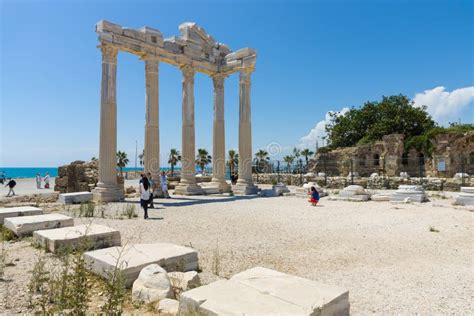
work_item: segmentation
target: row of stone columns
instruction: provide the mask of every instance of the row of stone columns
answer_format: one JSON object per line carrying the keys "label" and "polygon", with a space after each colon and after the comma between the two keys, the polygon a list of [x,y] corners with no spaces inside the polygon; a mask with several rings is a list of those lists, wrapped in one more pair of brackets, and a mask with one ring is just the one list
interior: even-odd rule
{"label": "row of stone columns", "polygon": [[[102,45],[102,75],[101,98],[99,173],[99,182],[94,192],[101,201],[115,201],[123,198],[123,193],[117,185],[116,166],[116,145],[117,131],[116,88],[117,48],[109,45]],[[176,194],[194,195],[203,193],[203,189],[196,184],[195,171],[195,142],[194,79],[195,71],[191,66],[185,65],[181,67],[182,73],[182,158],[181,181],[175,189]],[[159,97],[158,86],[159,60],[145,57],[146,105],[144,162],[145,172],[150,173],[157,184],[156,194],[160,195],[159,174],[160,166],[159,155],[160,151],[159,138]],[[237,193],[250,194],[256,193],[257,188],[253,185],[252,176],[252,153],[251,130],[250,101],[250,76],[253,68],[244,68],[240,71],[239,90],[240,101],[239,106],[239,177],[236,188]],[[211,186],[218,188],[220,192],[228,192],[230,187],[225,180],[225,132],[224,109],[224,85],[225,75],[217,73],[212,76],[214,91],[213,146],[213,174]]]}

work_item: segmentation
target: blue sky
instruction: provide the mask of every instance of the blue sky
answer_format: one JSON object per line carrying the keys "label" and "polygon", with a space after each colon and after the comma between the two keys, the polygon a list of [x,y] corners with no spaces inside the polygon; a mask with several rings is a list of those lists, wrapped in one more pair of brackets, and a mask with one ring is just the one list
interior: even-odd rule
{"label": "blue sky", "polygon": [[[278,142],[283,154],[295,145],[312,145],[320,136],[327,112],[360,105],[367,100],[379,100],[381,96],[401,93],[429,106],[430,113],[443,124],[452,121],[474,122],[473,1],[233,1],[41,1],[1,0],[1,55],[0,166],[55,166],[79,159],[86,160],[98,155],[101,58],[94,26],[97,21],[105,19],[134,29],[146,25],[160,30],[165,37],[179,34],[178,25],[186,21],[195,21],[220,42],[228,44],[233,51],[246,46],[256,49],[258,53],[256,70],[252,77],[253,150]],[[135,140],[139,149],[143,148],[145,104],[144,63],[135,56],[121,52],[118,64],[118,149],[126,151],[134,164]],[[181,148],[181,74],[177,68],[162,63],[160,67],[160,112],[161,150],[164,157],[172,147]],[[196,76],[195,97],[196,121],[196,147],[212,150],[212,80],[200,73]],[[238,148],[238,76],[233,74],[225,83],[226,148]]]}

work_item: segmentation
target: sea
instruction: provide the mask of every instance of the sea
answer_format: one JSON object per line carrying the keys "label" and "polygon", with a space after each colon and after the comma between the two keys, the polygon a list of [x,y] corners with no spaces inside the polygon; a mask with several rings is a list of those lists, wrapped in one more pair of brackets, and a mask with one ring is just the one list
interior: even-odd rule
{"label": "sea", "polygon": [[[58,167],[0,167],[0,178],[3,172],[6,178],[34,178],[38,172],[43,177],[47,171],[51,177],[56,177],[58,174]],[[142,171],[144,168],[138,168],[128,167],[123,169],[123,171],[135,171],[133,170]],[[166,166],[163,170],[167,170]],[[180,168],[174,168],[179,169]]]}

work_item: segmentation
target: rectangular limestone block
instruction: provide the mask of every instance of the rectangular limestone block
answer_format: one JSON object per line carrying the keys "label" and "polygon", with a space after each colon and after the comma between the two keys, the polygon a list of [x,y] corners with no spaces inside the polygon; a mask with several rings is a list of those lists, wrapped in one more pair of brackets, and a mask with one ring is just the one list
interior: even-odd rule
{"label": "rectangular limestone block", "polygon": [[93,197],[93,193],[86,191],[81,192],[65,193],[59,194],[59,199],[57,200],[61,203],[65,204],[69,204],[82,203],[92,201]]}
{"label": "rectangular limestone block", "polygon": [[404,201],[411,202],[416,202],[421,203],[426,201],[426,197],[425,193],[408,193],[394,192],[390,197],[390,201],[393,202],[406,202]]}
{"label": "rectangular limestone block", "polygon": [[4,227],[12,231],[16,236],[22,236],[31,235],[34,231],[50,229],[73,226],[74,224],[73,218],[62,214],[43,214],[45,215],[24,216],[20,217],[6,218],[4,221]]}
{"label": "rectangular limestone block", "polygon": [[34,215],[38,215],[43,214],[43,210],[39,208],[35,207],[28,206],[25,206],[21,207],[0,208],[0,224],[4,225],[4,219],[6,218],[23,216]]}
{"label": "rectangular limestone block", "polygon": [[126,286],[130,287],[137,278],[141,270],[145,267],[151,264],[158,264],[167,271],[189,271],[198,269],[198,255],[196,251],[190,248],[167,243],[154,243],[152,244],[142,244],[128,245],[121,247],[114,247],[91,251],[84,253],[84,259],[92,272],[106,278],[110,277],[116,266],[120,269],[124,275],[126,282]]}
{"label": "rectangular limestone block", "polygon": [[109,247],[120,246],[121,242],[120,232],[112,228],[105,226],[91,224],[93,225],[83,225],[46,230],[35,231],[33,234],[33,243],[44,248],[48,251],[55,253],[57,253],[63,250],[74,250],[81,248],[85,250],[100,249]]}
{"label": "rectangular limestone block", "polygon": [[342,315],[349,315],[350,306],[347,290],[322,284],[317,282],[293,276],[268,269],[257,267],[235,275],[229,280],[221,280],[180,294],[180,306],[184,313],[204,315]]}

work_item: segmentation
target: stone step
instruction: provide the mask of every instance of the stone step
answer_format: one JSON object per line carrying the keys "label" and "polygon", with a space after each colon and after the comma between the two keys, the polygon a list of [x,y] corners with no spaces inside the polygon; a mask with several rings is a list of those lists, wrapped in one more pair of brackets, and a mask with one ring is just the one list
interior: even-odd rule
{"label": "stone step", "polygon": [[66,250],[75,250],[82,247],[83,250],[87,250],[100,249],[109,247],[120,246],[121,242],[120,232],[112,228],[106,226],[91,224],[93,225],[83,225],[54,229],[35,231],[33,234],[33,243],[44,248],[48,251],[55,253]]}
{"label": "stone step", "polygon": [[22,236],[31,235],[34,231],[50,229],[73,226],[74,222],[73,218],[62,214],[43,214],[45,215],[23,216],[19,217],[7,218],[4,221],[4,227],[12,231],[16,235],[21,237]]}
{"label": "stone step", "polygon": [[105,278],[109,278],[117,266],[124,273],[126,287],[130,287],[137,278],[141,270],[149,264],[157,264],[164,268],[167,272],[176,271],[184,272],[198,269],[198,256],[197,252],[191,248],[167,243],[155,243],[151,244],[142,244],[128,245],[121,247],[114,247],[91,251],[84,253],[84,258],[91,271]]}
{"label": "stone step", "polygon": [[349,293],[345,289],[326,285],[321,283],[260,267],[256,267],[235,275],[230,280],[222,280],[184,292],[180,296],[180,307],[184,314],[227,315],[349,315],[350,306],[349,301]]}
{"label": "stone step", "polygon": [[93,193],[86,191],[82,192],[65,193],[59,194],[58,202],[65,204],[70,204],[83,203],[87,202],[92,201],[93,197]]}
{"label": "stone step", "polygon": [[18,207],[0,208],[0,224],[3,225],[4,223],[4,219],[6,218],[10,218],[22,216],[34,215],[38,215],[43,214],[43,210],[39,208],[30,206],[21,206],[23,207]]}

